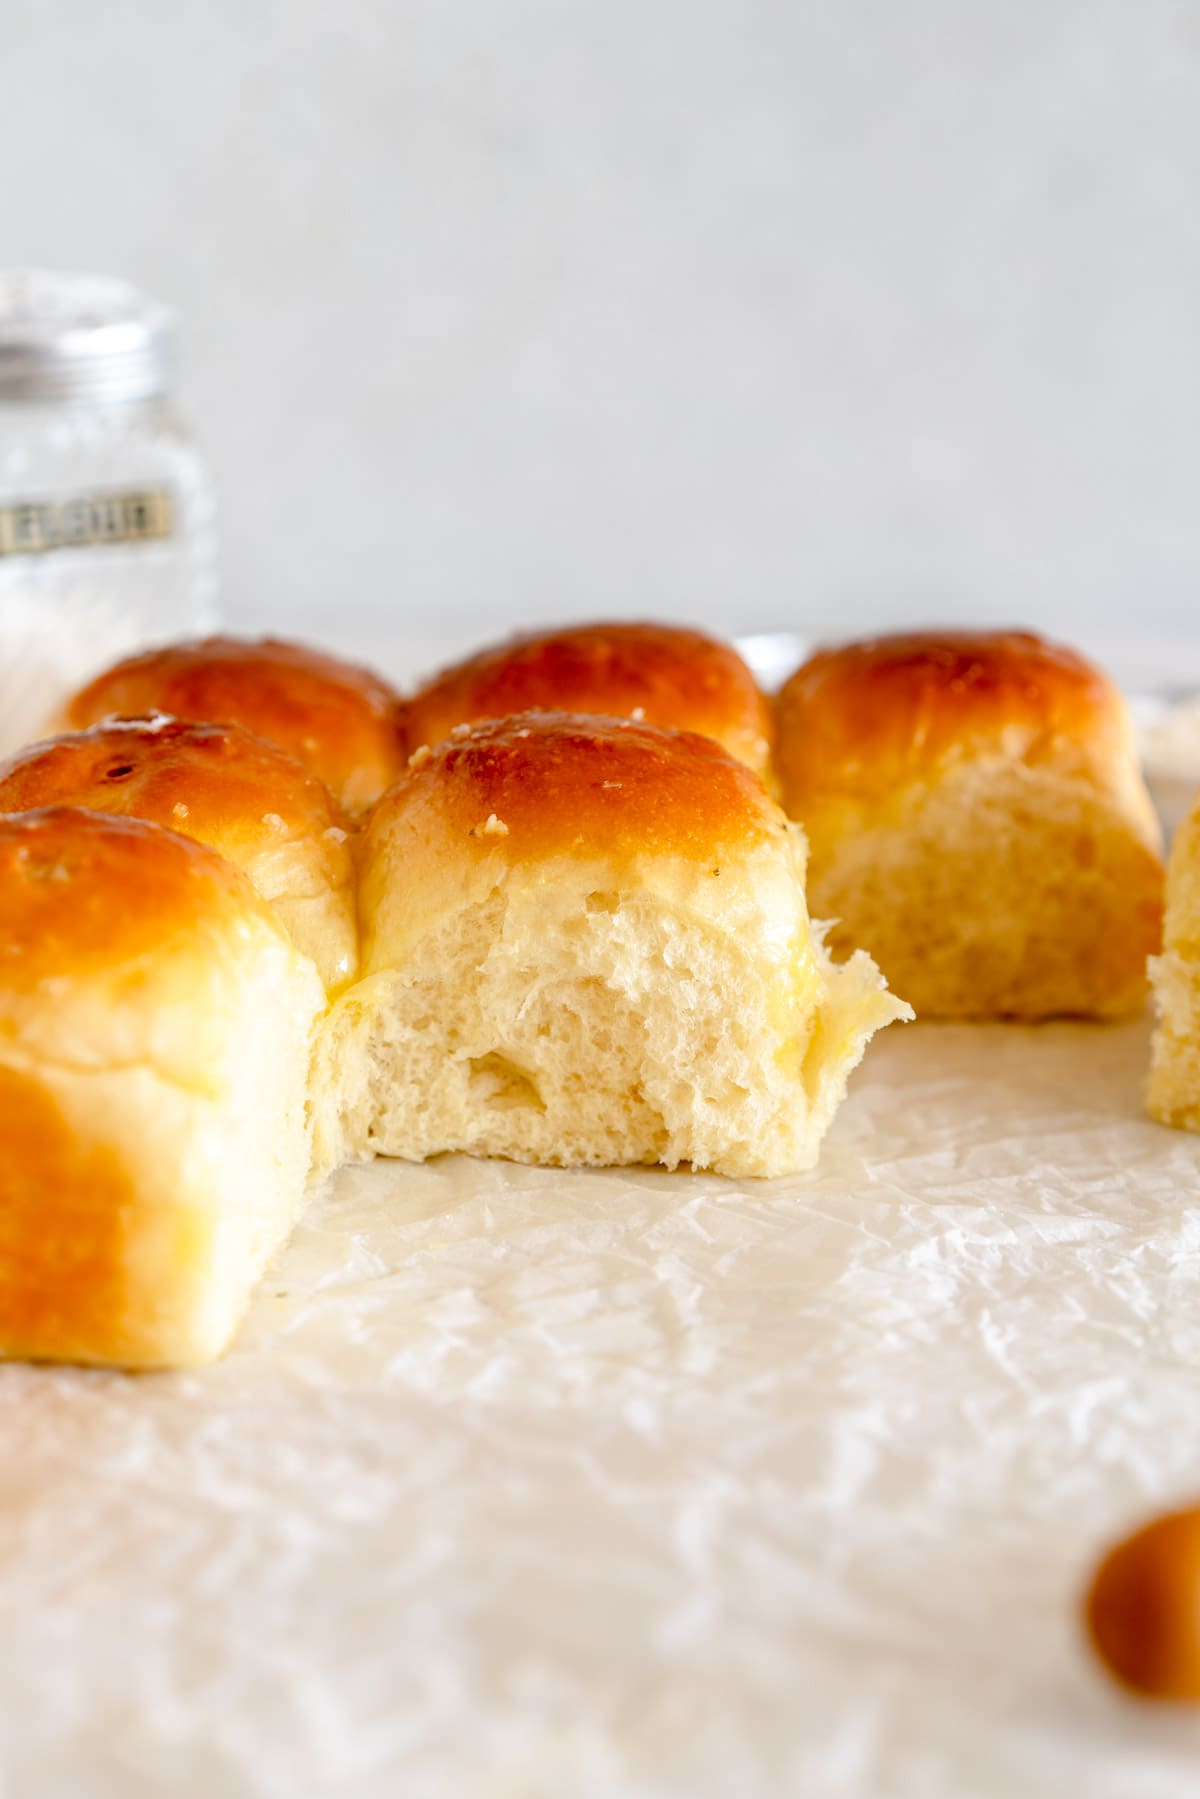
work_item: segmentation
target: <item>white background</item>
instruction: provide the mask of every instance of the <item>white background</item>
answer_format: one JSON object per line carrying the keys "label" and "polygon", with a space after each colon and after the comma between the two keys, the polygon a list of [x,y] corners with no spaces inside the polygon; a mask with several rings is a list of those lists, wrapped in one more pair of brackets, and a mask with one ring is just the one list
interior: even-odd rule
{"label": "white background", "polygon": [[4,261],[92,267],[129,276],[176,305],[186,331],[188,409],[215,465],[222,495],[228,611],[234,622],[359,639],[500,632],[519,620],[654,612],[746,629],[829,631],[956,616],[1025,621],[1074,634],[1186,635],[1200,594],[1200,12],[1195,0],[302,0],[151,5],[144,0],[0,0],[0,256]]}

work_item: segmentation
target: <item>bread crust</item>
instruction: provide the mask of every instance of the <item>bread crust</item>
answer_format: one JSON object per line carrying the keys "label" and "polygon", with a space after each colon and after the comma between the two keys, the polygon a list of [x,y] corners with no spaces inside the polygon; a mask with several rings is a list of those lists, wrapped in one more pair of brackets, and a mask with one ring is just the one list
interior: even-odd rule
{"label": "bread crust", "polygon": [[102,724],[35,745],[0,764],[0,812],[15,813],[63,805],[148,821],[209,846],[246,873],[261,896],[272,904],[299,948],[316,962],[327,988],[339,987],[355,970],[357,931],[349,822],[322,782],[285,751],[236,725],[191,724],[162,716]]}
{"label": "bread crust", "polygon": [[56,806],[0,818],[0,941],[5,947],[0,973],[0,1003],[34,996],[40,1002],[48,983],[60,988],[82,980],[122,990],[132,969],[148,994],[155,985],[157,948],[188,942],[197,978],[203,974],[216,935],[254,916],[273,934],[281,928],[238,870],[210,849],[145,821],[117,818],[70,806]]}
{"label": "bread crust", "polygon": [[764,777],[770,768],[771,710],[740,655],[729,645],[696,630],[654,623],[603,623],[521,635],[489,647],[445,669],[416,693],[407,712],[411,747],[441,742],[455,725],[537,709],[615,717],[638,716],[649,724],[695,732],[716,739],[733,755]]}
{"label": "bread crust", "polygon": [[995,751],[1029,766],[1051,765],[1109,783],[1119,761],[1121,774],[1132,749],[1124,701],[1109,679],[1077,653],[1026,631],[904,632],[817,651],[785,684],[778,697],[778,762],[788,810],[800,807],[809,791],[876,794],[934,770],[946,759]]}
{"label": "bread crust", "polygon": [[491,851],[519,860],[575,850],[583,856],[598,842],[609,855],[674,855],[708,863],[719,848],[760,842],[782,828],[778,811],[753,773],[711,738],[632,721],[557,712],[530,712],[456,728],[435,748],[422,747],[411,756],[407,772],[377,806],[367,825],[368,837],[404,824],[430,851],[438,838],[476,855]]}
{"label": "bread crust", "polygon": [[114,717],[137,718],[159,711],[191,723],[238,724],[284,749],[322,780],[347,810],[358,811],[371,804],[403,768],[405,750],[401,704],[395,691],[371,671],[298,644],[274,639],[249,640],[223,636],[165,646],[123,660],[94,679],[71,700],[61,723],[74,731]]}
{"label": "bread crust", "polygon": [[266,1259],[294,1220],[303,1192],[310,1142],[304,1104],[312,1029],[324,1004],[320,981],[243,875],[211,849],[149,823],[65,806],[0,818],[0,1329],[0,1355],[154,1367],[205,1363],[226,1346]]}
{"label": "bread crust", "polygon": [[195,724],[159,715],[104,723],[35,744],[0,762],[0,812],[23,812],[54,805],[71,805],[154,822],[206,843],[238,862],[238,849],[248,843],[261,848],[286,836],[318,835],[331,828],[346,828],[346,819],[327,788],[298,761],[273,744],[236,725]]}

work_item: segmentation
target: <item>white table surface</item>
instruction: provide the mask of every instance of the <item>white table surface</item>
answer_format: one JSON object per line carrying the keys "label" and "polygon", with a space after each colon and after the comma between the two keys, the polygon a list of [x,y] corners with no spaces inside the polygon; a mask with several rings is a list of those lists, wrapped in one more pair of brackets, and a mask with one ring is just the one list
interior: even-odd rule
{"label": "white table surface", "polygon": [[0,1790],[5,1795],[436,1795],[438,1799],[651,1799],[830,1794],[845,1799],[1192,1799],[1200,1780],[1200,1720],[1139,1707],[1108,1687],[1081,1644],[1077,1594],[1098,1549],[1148,1510],[1200,1493],[1200,1141],[1153,1125],[1138,1110],[1147,1029],[896,1026],[869,1053],[815,1174],[759,1186],[663,1172],[566,1174],[457,1160],[343,1172],[298,1231],[228,1360],[204,1374],[139,1377],[13,1366],[0,1370]]}

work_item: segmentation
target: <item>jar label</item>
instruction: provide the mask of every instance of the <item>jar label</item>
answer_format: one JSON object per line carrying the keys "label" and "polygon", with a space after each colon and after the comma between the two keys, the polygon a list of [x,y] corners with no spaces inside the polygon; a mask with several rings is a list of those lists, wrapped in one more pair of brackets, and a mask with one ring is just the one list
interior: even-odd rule
{"label": "jar label", "polygon": [[0,556],[38,554],[59,550],[134,543],[171,537],[174,529],[174,511],[171,493],[163,488],[99,493],[58,500],[19,502],[0,505]]}

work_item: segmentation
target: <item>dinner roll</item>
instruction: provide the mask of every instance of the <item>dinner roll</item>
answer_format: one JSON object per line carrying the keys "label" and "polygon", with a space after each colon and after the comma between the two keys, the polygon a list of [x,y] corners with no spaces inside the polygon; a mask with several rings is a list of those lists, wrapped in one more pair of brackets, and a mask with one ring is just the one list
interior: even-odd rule
{"label": "dinner roll", "polygon": [[803,824],[810,842],[810,903],[837,922],[829,940],[836,955],[864,946],[921,1017],[1035,1019],[1055,1014],[1114,1018],[1144,1004],[1146,957],[1157,947],[1161,914],[1161,839],[1138,767],[1127,709],[1110,680],[1076,654],[1024,632],[925,632],[855,643],[817,653],[784,686],[778,704],[778,761],[785,807]]}
{"label": "dinner roll", "polygon": [[222,1351],[243,1312],[252,1285],[297,1213],[308,1163],[305,1091],[312,1025],[324,999],[319,979],[241,873],[214,852],[154,825],[70,808],[50,808],[0,820],[0,1354],[152,1368],[202,1363]]}
{"label": "dinner roll", "polygon": [[1167,870],[1163,954],[1151,961],[1151,983],[1157,1016],[1152,1045],[1152,1059],[1147,1098],[1149,1112],[1163,1123],[1200,1131],[1200,806],[1199,802],[1174,835]]}
{"label": "dinner roll", "polygon": [[450,1149],[557,1165],[686,1163],[736,1176],[768,1176],[808,1167],[871,1033],[909,1010],[889,994],[865,954],[832,968],[805,910],[803,841],[751,772],[708,738],[627,722],[535,712],[458,729],[436,749],[421,748],[367,822],[360,859],[361,980],[333,1008],[318,1053],[314,1100],[318,1163],[377,1152],[416,1160]]}
{"label": "dinner roll", "polygon": [[289,752],[322,781],[350,812],[367,807],[401,772],[404,760],[399,702],[393,690],[369,671],[306,647],[288,642],[215,637],[152,649],[115,664],[75,695],[55,729],[77,729],[114,717],[140,717],[159,711],[190,722],[238,724]]}
{"label": "dinner roll", "polygon": [[744,661],[730,646],[694,630],[648,623],[609,623],[526,634],[488,648],[444,671],[418,692],[407,709],[409,745],[439,744],[455,725],[537,709],[641,719],[650,724],[689,730],[713,738],[762,776],[769,772],[771,711]]}
{"label": "dinner roll", "polygon": [[339,988],[353,976],[357,957],[354,879],[346,821],[323,784],[290,755],[238,726],[195,725],[162,717],[104,724],[37,745],[0,764],[0,812],[21,812],[51,805],[69,805],[147,820],[208,845],[246,872],[259,894],[271,904],[298,948],[313,959],[327,987]]}

